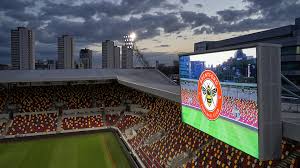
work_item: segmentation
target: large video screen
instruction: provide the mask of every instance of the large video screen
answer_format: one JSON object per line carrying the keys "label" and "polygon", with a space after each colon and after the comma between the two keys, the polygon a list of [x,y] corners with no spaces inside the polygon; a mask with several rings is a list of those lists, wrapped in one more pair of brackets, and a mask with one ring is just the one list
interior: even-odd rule
{"label": "large video screen", "polygon": [[247,48],[245,49],[233,50],[227,51],[194,55],[183,55],[179,57],[180,67],[181,101],[182,105],[182,121],[220,140],[257,158],[259,157],[258,128],[257,84],[257,73],[256,48]]}

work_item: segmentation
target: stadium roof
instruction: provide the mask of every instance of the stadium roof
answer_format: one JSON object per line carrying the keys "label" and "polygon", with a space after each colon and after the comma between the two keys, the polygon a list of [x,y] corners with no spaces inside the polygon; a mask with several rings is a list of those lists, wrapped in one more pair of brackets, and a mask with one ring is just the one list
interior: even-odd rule
{"label": "stadium roof", "polygon": [[120,83],[127,86],[162,97],[178,102],[180,102],[180,90],[179,86],[174,84],[170,79],[165,76],[159,71],[155,69],[59,69],[55,70],[8,70],[0,71],[0,83],[7,83],[30,82],[47,82],[70,81],[77,81],[100,80],[110,80],[115,79]]}

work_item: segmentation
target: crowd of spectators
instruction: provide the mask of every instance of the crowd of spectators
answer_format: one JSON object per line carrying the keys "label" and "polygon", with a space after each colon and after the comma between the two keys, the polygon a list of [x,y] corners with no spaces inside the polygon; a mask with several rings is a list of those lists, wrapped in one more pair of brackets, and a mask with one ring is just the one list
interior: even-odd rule
{"label": "crowd of spectators", "polygon": [[257,104],[255,101],[240,99],[235,99],[231,97],[223,96],[223,104],[221,114],[222,116],[235,120],[253,127],[258,128],[258,109]]}

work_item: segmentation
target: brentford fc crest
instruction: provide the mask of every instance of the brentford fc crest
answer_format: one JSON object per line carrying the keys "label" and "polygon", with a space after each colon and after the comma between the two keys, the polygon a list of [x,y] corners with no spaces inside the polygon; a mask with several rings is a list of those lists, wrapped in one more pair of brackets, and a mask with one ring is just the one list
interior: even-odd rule
{"label": "brentford fc crest", "polygon": [[214,72],[210,70],[205,70],[200,76],[198,82],[198,98],[200,106],[201,109],[203,114],[210,120],[216,120],[219,116],[221,111],[222,105],[222,92],[220,83],[218,78]]}

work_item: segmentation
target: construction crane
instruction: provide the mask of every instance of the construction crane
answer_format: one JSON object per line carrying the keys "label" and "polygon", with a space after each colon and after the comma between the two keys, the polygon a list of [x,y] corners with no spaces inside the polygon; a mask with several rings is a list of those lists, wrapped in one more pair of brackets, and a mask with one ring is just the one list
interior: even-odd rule
{"label": "construction crane", "polygon": [[140,64],[143,68],[147,68],[150,67],[149,64],[149,62],[145,59],[143,55],[138,48],[136,44],[136,40],[135,42],[137,36],[136,35],[134,32],[130,33],[129,35],[125,35],[124,38],[125,46],[132,49],[133,51],[133,55],[136,59],[134,60],[136,60],[136,64]]}

